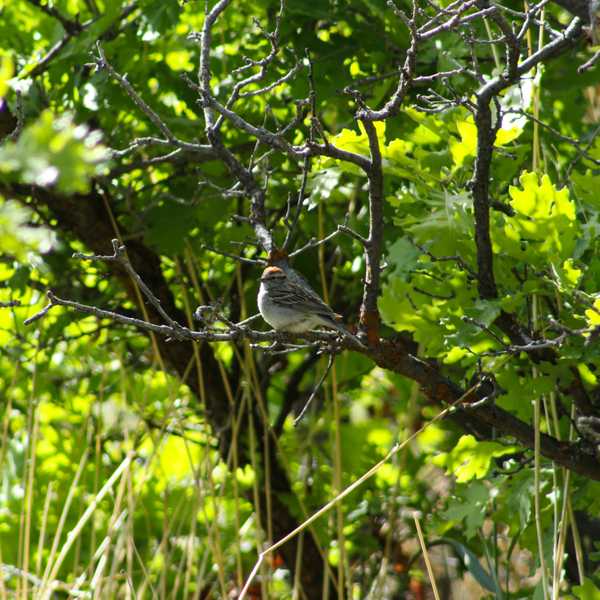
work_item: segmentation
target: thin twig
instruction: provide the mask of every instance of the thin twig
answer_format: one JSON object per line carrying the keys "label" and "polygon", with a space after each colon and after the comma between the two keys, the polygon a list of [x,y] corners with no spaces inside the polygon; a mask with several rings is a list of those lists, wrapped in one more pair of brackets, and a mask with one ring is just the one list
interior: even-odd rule
{"label": "thin twig", "polygon": [[26,0],[30,4],[38,8],[49,16],[59,21],[67,33],[74,36],[83,30],[83,25],[76,20],[72,20],[67,18],[50,3],[42,4],[41,0]]}
{"label": "thin twig", "polygon": [[246,339],[253,342],[276,342],[285,343],[297,338],[301,338],[313,342],[318,342],[330,344],[335,343],[341,348],[352,348],[359,351],[363,348],[356,345],[352,340],[345,337],[340,338],[336,332],[330,331],[311,331],[298,334],[292,334],[274,331],[264,332],[250,329],[245,326],[238,326],[227,329],[208,328],[196,331],[178,324],[176,329],[169,325],[161,325],[133,317],[73,301],[60,298],[48,290],[47,295],[49,304],[24,322],[30,324],[45,316],[54,306],[63,306],[85,314],[89,314],[101,319],[107,319],[143,330],[152,332],[167,338],[187,339],[193,341],[231,342]]}
{"label": "thin twig", "polygon": [[18,139],[23,129],[25,120],[23,96],[21,91],[16,91],[16,110],[15,108],[16,118],[17,122],[14,130],[8,135],[8,139],[14,142]]}
{"label": "thin twig", "polygon": [[263,259],[253,259],[220,250],[204,244],[200,247],[212,253],[227,257],[239,262],[246,264],[255,265],[266,265],[267,261]]}
{"label": "thin twig", "polygon": [[595,64],[600,58],[600,50],[599,50],[594,53],[594,54],[590,59],[581,65],[579,66],[577,70],[578,74],[581,74],[593,67]]}
{"label": "thin twig", "polygon": [[0,301],[0,308],[8,308],[17,307],[21,306],[21,302],[18,300],[14,300],[10,301]]}
{"label": "thin twig", "polygon": [[309,408],[317,393],[321,387],[328,374],[332,368],[335,356],[333,353],[329,354],[328,364],[321,377],[313,389],[310,395],[302,409],[296,418],[295,418],[293,423],[295,427],[298,426],[304,415]]}
{"label": "thin twig", "polygon": [[[126,78],[116,71],[107,60],[102,46],[99,41],[95,44],[99,55],[96,59],[97,70],[107,70],[111,78],[115,79],[133,102],[149,119],[161,132],[165,137],[167,143],[186,150],[196,152],[212,152],[210,146],[187,142],[180,140],[174,135],[166,124],[159,116],[140,96]],[[157,143],[164,143],[164,141],[153,140]]]}
{"label": "thin twig", "polygon": [[160,301],[143,281],[139,275],[133,268],[127,256],[125,246],[120,244],[119,240],[113,238],[112,242],[114,253],[113,255],[86,255],[82,253],[74,253],[73,258],[92,261],[116,262],[123,266],[123,267],[137,285],[159,314],[171,328],[175,337],[179,338],[179,331],[183,327],[171,318],[163,309]]}

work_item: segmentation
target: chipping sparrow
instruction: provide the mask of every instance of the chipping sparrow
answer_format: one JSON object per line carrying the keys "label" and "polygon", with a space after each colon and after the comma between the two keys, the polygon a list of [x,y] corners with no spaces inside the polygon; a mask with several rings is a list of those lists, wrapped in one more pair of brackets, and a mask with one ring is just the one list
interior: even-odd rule
{"label": "chipping sparrow", "polygon": [[276,266],[269,266],[263,271],[258,296],[258,308],[265,321],[276,330],[298,333],[305,332],[319,326],[335,329],[361,346],[364,345],[339,322],[339,316],[311,289],[302,276],[289,269],[289,271]]}

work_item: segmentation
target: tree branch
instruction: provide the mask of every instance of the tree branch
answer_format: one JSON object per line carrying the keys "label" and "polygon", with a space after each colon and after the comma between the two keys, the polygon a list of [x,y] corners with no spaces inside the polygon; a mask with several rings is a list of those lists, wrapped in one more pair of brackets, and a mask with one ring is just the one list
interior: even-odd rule
{"label": "tree branch", "polygon": [[367,173],[369,184],[369,235],[365,242],[365,279],[361,312],[361,325],[366,329],[370,343],[377,343],[379,339],[379,313],[377,305],[380,284],[381,256],[383,245],[383,207],[384,199],[382,158],[376,130],[372,122],[368,120],[362,120],[368,138],[371,157],[369,169]]}

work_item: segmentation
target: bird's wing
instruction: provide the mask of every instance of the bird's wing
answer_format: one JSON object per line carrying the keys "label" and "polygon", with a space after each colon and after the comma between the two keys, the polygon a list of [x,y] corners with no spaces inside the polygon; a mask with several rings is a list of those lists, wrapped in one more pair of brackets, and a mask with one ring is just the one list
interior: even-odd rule
{"label": "bird's wing", "polygon": [[300,272],[296,271],[289,267],[287,271],[288,277],[290,282],[295,283],[303,287],[303,291],[313,298],[319,302],[323,302],[321,298],[317,292],[312,288],[308,281]]}
{"label": "bird's wing", "polygon": [[270,293],[273,300],[282,304],[292,304],[297,308],[311,314],[316,314],[322,318],[334,329],[353,340],[355,344],[364,348],[364,344],[354,335],[339,321],[340,317],[311,289],[308,291],[298,284],[288,279],[280,289],[275,289],[271,288]]}
{"label": "bird's wing", "polygon": [[335,314],[331,308],[320,299],[316,293],[311,290],[309,292],[301,286],[288,279],[280,289],[271,288],[270,293],[273,300],[282,304],[290,304],[302,311],[313,314],[317,314],[328,320],[335,321]]}

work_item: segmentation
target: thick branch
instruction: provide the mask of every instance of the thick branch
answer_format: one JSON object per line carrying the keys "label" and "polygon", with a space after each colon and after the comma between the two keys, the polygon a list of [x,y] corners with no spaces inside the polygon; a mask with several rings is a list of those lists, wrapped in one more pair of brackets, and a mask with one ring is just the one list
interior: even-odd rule
{"label": "thick branch", "polygon": [[[368,355],[381,367],[403,375],[419,383],[424,393],[434,404],[451,405],[465,395],[465,391],[444,377],[434,364],[419,359],[409,353],[403,341],[398,339],[382,341],[377,347],[369,349]],[[464,399],[465,408],[456,413],[455,419],[461,427],[478,431],[492,427],[500,435],[513,438],[525,447],[534,450],[534,431],[531,426],[501,408],[490,403],[484,403],[473,409],[468,408],[468,404],[474,404],[481,399],[476,390]],[[541,451],[543,456],[581,475],[600,481],[600,463],[591,455],[582,453],[577,443],[562,442],[551,436],[542,433],[541,440]]]}
{"label": "thick branch", "polygon": [[383,243],[383,211],[384,197],[382,159],[376,130],[374,124],[368,120],[364,120],[363,124],[368,137],[371,157],[370,166],[367,172],[369,183],[369,235],[365,243],[365,279],[361,312],[361,325],[366,328],[370,343],[377,343],[379,336],[379,314],[377,305],[380,283],[380,266]]}
{"label": "thick branch", "polygon": [[[498,294],[493,269],[493,255],[491,242],[489,213],[490,205],[489,189],[492,158],[496,133],[501,124],[499,115],[493,124],[491,104],[493,99],[502,91],[517,81],[519,77],[540,63],[553,57],[576,44],[582,34],[582,22],[576,17],[567,28],[562,37],[553,40],[516,67],[511,58],[504,73],[490,80],[482,86],[476,95],[477,99],[475,115],[475,121],[477,128],[477,154],[474,174],[472,182],[478,274],[478,287],[480,296],[485,299],[495,299]],[[531,342],[522,333],[514,318],[503,312],[497,323],[510,338],[512,343],[522,345]]]}
{"label": "thick branch", "polygon": [[496,130],[492,123],[492,114],[489,99],[478,95],[475,121],[477,128],[477,154],[472,189],[475,226],[475,240],[477,251],[478,287],[480,296],[485,299],[497,298],[497,290],[493,272],[493,256],[490,232],[489,209],[490,205],[489,192],[490,173]]}

